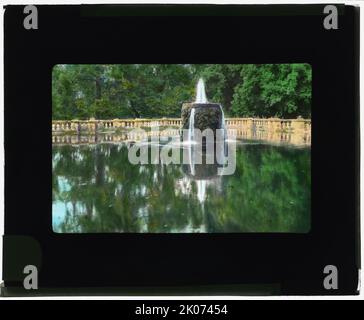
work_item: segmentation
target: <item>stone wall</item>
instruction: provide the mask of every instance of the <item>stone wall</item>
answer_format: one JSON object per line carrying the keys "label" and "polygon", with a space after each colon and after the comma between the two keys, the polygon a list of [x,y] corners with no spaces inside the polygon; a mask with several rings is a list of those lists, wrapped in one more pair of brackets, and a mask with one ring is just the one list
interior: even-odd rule
{"label": "stone wall", "polygon": [[87,132],[91,132],[122,128],[138,128],[160,126],[181,126],[181,119],[177,118],[163,118],[161,119],[124,119],[102,120],[92,120],[94,119],[86,120],[52,120],[52,132],[54,133]]}
{"label": "stone wall", "polygon": [[[178,127],[182,126],[182,118],[161,118],[159,119],[124,119],[102,120],[58,120],[52,121],[52,134],[63,133],[79,133],[83,132],[88,133],[117,130],[115,129],[145,128],[157,126]],[[226,127],[239,129],[244,128],[244,130],[256,132],[260,131],[271,132],[296,133],[311,133],[311,119],[288,119],[270,118],[266,119],[252,118],[226,118],[225,123]]]}
{"label": "stone wall", "polygon": [[225,121],[227,127],[230,128],[241,128],[241,127],[255,131],[281,132],[290,133],[294,132],[296,133],[311,132],[311,119],[289,119],[269,118],[265,119],[253,118],[226,118]]}
{"label": "stone wall", "polygon": [[[75,145],[84,144],[107,143],[124,143],[139,141],[148,137],[157,136],[161,139],[165,137],[179,136],[181,133],[180,128],[169,128],[159,131],[125,131],[118,134],[111,132],[104,133],[78,134],[56,134],[52,135],[52,143],[56,145],[75,144]],[[285,143],[300,146],[309,146],[311,143],[311,132],[282,132],[276,131],[276,132],[260,130],[257,131],[253,130],[249,130],[242,128],[228,128],[227,131],[228,137],[235,134],[238,139],[246,139],[266,141],[272,143]]]}

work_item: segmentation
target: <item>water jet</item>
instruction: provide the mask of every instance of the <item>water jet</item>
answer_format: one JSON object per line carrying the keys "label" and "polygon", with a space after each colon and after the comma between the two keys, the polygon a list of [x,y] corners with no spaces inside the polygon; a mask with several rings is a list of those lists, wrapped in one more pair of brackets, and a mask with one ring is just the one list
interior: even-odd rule
{"label": "water jet", "polygon": [[206,129],[211,129],[214,131],[214,135],[216,138],[216,129],[225,129],[225,122],[224,113],[221,104],[217,103],[209,102],[206,95],[204,80],[200,78],[197,84],[196,91],[196,98],[194,102],[190,103],[183,103],[181,112],[182,124],[183,129],[187,129],[190,130],[189,136],[189,140],[193,142],[193,129],[198,129],[202,132]]}

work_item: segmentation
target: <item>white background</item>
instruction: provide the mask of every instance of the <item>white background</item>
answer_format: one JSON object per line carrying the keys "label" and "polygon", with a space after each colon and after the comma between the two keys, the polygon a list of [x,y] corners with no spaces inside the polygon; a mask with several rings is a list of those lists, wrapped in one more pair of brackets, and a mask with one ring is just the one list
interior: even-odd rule
{"label": "white background", "polygon": [[[169,3],[178,4],[320,4],[324,3],[331,4],[343,4],[360,6],[361,11],[360,16],[360,58],[361,62],[360,69],[360,92],[364,95],[364,80],[363,76],[364,72],[363,62],[364,42],[364,0],[360,1],[350,1],[339,0],[317,1],[313,0],[309,1],[287,1],[283,0],[277,1],[263,1],[225,0],[216,1],[211,0],[185,1],[153,1],[149,0],[133,1],[123,1],[107,0],[106,3],[111,4],[125,4],[129,3],[140,4],[165,4]],[[15,1],[17,0],[10,0],[6,1],[0,0],[2,11],[0,18],[0,25],[1,29],[0,36],[1,47],[0,56],[0,70],[1,76],[0,99],[1,106],[0,117],[0,147],[1,145],[0,155],[0,235],[4,235],[4,146],[4,118],[3,114],[4,100],[3,92],[4,94],[3,53],[3,23],[4,5],[13,4],[25,5],[30,4],[38,5],[45,4],[99,4],[103,2],[99,0],[69,1],[71,0],[61,1],[50,1],[35,0],[35,2],[27,0]],[[224,299],[229,300],[263,300],[267,299],[271,300],[322,299],[357,299],[364,300],[364,294],[362,289],[359,296],[345,296],[341,297],[333,296],[316,297],[308,296],[300,296],[296,297],[292,296],[268,297],[251,297],[229,296],[181,296],[183,297],[175,296],[156,296],[150,297],[146,296],[130,297],[125,296],[121,297],[56,297],[59,299],[94,299],[147,300],[157,300],[161,299],[166,300],[173,300],[177,299],[193,300],[197,299],[220,300]],[[361,265],[363,265],[363,240],[364,236],[363,229],[363,223],[364,217],[361,220],[361,246],[362,250],[361,257]],[[0,283],[2,282],[1,278],[2,274],[2,237],[0,237]],[[361,168],[360,179],[364,182],[364,170],[363,165],[364,161],[362,156],[361,161]],[[56,298],[52,297],[45,297],[43,298],[15,298],[18,299],[47,299],[51,300]],[[364,150],[364,138],[361,132],[361,150]],[[364,115],[362,111],[360,117],[360,122],[363,123]],[[364,203],[362,191],[359,202]],[[360,101],[363,106],[363,100],[361,95]],[[50,106],[42,106],[47,109]],[[32,108],[33,106],[23,106]],[[14,298],[5,298],[8,299],[16,299]]]}

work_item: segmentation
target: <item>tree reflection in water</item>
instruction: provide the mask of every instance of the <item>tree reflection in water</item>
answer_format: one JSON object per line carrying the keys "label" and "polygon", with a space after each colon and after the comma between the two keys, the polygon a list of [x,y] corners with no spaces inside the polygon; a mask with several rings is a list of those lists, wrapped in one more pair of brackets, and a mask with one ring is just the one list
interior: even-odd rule
{"label": "tree reflection in water", "polygon": [[311,186],[310,147],[300,147],[280,146],[244,141],[237,142],[236,170],[233,176],[218,176],[213,165],[196,165],[193,176],[188,165],[171,164],[165,165],[160,164],[134,165],[128,161],[128,150],[126,144],[110,144],[53,146],[53,231],[64,233],[99,233],[122,232],[134,233],[209,232],[213,233],[228,232],[292,232],[299,233],[308,232],[310,227]]}

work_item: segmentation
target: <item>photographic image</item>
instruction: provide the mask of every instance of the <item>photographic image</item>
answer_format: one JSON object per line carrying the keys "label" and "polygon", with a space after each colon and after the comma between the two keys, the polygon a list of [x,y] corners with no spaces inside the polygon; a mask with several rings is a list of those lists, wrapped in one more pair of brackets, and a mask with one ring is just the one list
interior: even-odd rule
{"label": "photographic image", "polygon": [[311,65],[303,63],[279,64],[57,64],[52,69],[52,228],[55,233],[264,233],[306,233],[310,231],[311,210]]}
{"label": "photographic image", "polygon": [[[183,296],[194,298],[276,296],[286,297],[358,295],[360,291],[361,246],[360,239],[360,157],[359,6],[343,4],[161,4],[129,4],[31,5],[7,5],[4,9],[4,220],[1,297],[81,296],[104,297],[177,297],[176,303],[136,302],[128,307],[127,317],[232,314],[238,310],[229,304],[182,304]],[[22,188],[22,182],[30,182],[31,188]]]}

